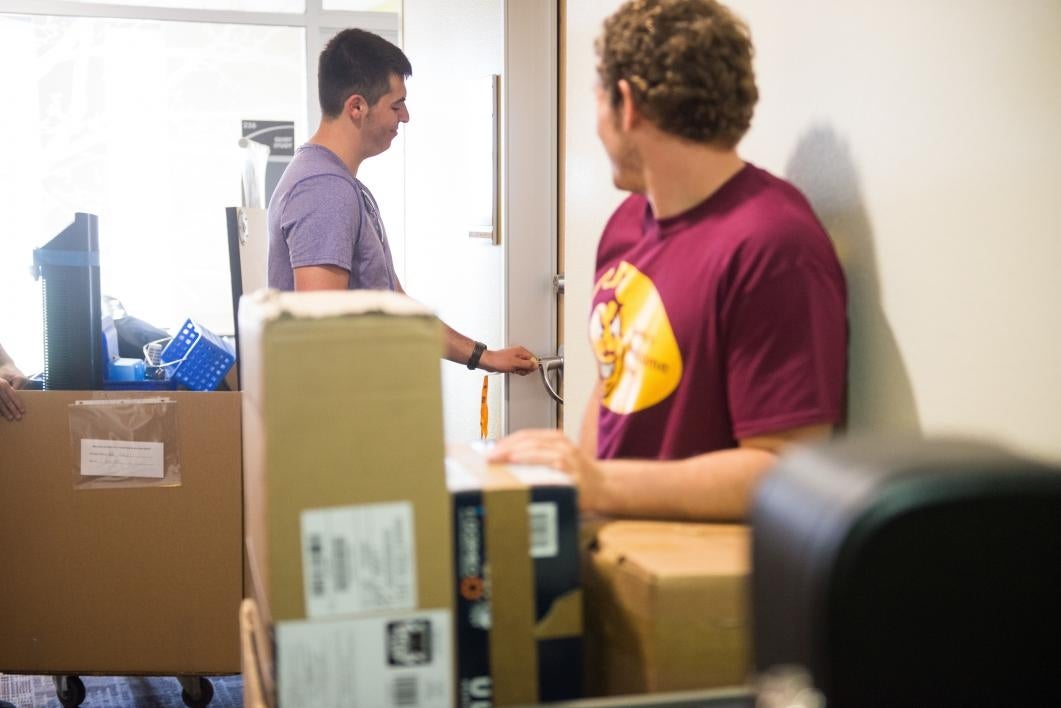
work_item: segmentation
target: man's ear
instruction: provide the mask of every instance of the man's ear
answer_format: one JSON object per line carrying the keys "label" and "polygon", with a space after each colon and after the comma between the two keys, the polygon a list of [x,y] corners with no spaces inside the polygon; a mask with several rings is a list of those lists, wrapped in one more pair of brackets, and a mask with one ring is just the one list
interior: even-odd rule
{"label": "man's ear", "polygon": [[367,112],[368,108],[368,104],[363,95],[355,93],[348,97],[344,103],[344,114],[355,120],[360,120]]}
{"label": "man's ear", "polygon": [[621,97],[621,102],[619,108],[619,117],[620,125],[623,131],[629,131],[638,126],[642,118],[632,93],[632,89],[629,83],[626,79],[621,79],[616,83]]}

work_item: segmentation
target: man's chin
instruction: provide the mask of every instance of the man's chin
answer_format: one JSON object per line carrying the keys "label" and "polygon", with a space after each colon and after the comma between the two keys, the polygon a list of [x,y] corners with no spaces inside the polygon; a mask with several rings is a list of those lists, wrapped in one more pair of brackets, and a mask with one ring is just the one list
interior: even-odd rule
{"label": "man's chin", "polygon": [[633,179],[628,176],[621,173],[613,173],[613,183],[616,188],[622,191],[637,193],[644,193],[643,185],[637,180]]}

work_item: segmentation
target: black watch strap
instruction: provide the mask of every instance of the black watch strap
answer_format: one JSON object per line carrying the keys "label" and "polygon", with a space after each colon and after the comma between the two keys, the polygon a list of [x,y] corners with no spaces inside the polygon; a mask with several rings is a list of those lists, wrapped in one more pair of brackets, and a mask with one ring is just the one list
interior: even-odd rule
{"label": "black watch strap", "polygon": [[477,368],[481,357],[487,347],[484,343],[476,341],[470,356],[467,362],[467,367],[469,370],[473,370]]}

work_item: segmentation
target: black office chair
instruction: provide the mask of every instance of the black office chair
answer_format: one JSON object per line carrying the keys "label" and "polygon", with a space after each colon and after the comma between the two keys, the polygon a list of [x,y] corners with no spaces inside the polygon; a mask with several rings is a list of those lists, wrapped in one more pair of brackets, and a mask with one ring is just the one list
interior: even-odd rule
{"label": "black office chair", "polygon": [[756,668],[761,672],[784,666],[803,667],[831,706],[1061,706],[1061,470],[983,444],[957,441],[853,440],[801,450],[785,457],[761,485],[753,510],[753,613]]}

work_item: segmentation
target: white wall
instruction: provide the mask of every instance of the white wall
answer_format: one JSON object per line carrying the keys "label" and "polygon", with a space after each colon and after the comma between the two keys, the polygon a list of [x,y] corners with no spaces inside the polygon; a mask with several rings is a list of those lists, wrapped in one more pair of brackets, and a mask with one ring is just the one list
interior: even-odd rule
{"label": "white wall", "polygon": [[[406,227],[404,284],[409,294],[435,309],[448,324],[469,337],[483,341],[492,349],[502,345],[502,277],[504,266],[501,247],[468,236],[469,215],[463,206],[468,166],[466,159],[468,141],[486,139],[490,136],[469,134],[468,111],[477,78],[502,73],[502,0],[405,0],[403,10],[403,44],[413,66],[413,77],[407,82],[410,122],[406,128]],[[444,414],[447,440],[469,440],[479,438],[479,408],[482,374],[449,362],[443,362]],[[490,424],[492,437],[499,433],[502,377],[490,376]]]}
{"label": "white wall", "polygon": [[[1058,217],[1061,174],[1061,4],[1053,0],[945,0],[874,3],[867,0],[735,0],[729,4],[749,21],[755,43],[761,100],[752,129],[741,148],[745,158],[792,180],[808,195],[837,245],[849,281],[851,330],[850,421],[852,430],[917,429],[926,434],[958,433],[987,436],[1036,455],[1061,460],[1061,277],[1061,221]],[[603,155],[592,139],[593,35],[617,1],[568,2],[566,128],[567,390],[569,399],[588,389],[592,368],[584,327],[595,240],[617,196],[609,183]],[[573,407],[569,405],[566,426],[573,426]]]}
{"label": "white wall", "polygon": [[564,86],[564,260],[565,282],[564,311],[564,429],[568,436],[577,439],[585,406],[595,381],[596,369],[588,338],[587,321],[593,284],[596,247],[603,225],[625,195],[612,187],[610,166],[595,132],[596,119],[593,89],[596,77],[593,43],[600,30],[603,19],[622,3],[617,0],[567,0],[565,9]]}

